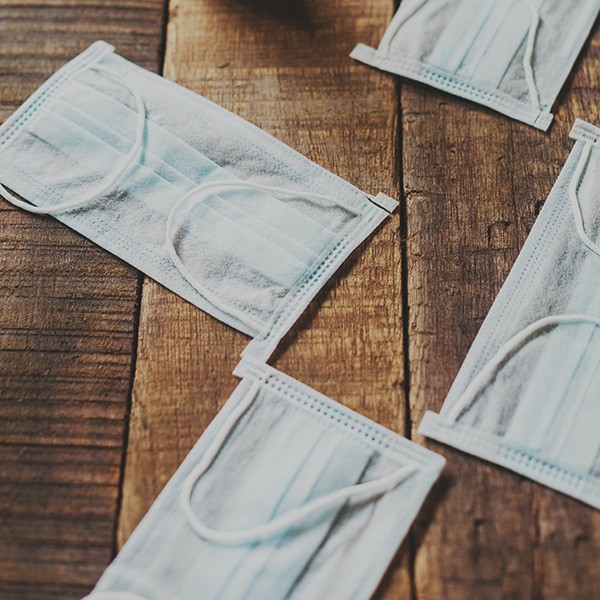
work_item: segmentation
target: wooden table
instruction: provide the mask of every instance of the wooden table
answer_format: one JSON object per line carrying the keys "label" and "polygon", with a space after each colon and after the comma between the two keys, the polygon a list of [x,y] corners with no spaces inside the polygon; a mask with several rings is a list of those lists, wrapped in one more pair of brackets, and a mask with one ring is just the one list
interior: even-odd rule
{"label": "wooden table", "polygon": [[[426,408],[438,410],[474,336],[525,239],[572,145],[566,136],[576,115],[600,124],[600,32],[597,26],[556,106],[556,121],[548,135],[449,95],[372,70],[347,57],[356,42],[377,43],[394,10],[393,0],[50,0],[0,1],[0,119],[4,119],[58,67],[99,38],[113,43],[121,54],[202,94],[259,125],[315,161],[367,191],[383,191],[402,200],[401,209],[361,247],[319,295],[274,356],[272,364],[335,399],[446,456],[449,463],[377,593],[378,600],[591,600],[600,598],[600,513],[514,474],[420,437],[415,431]],[[231,373],[247,340],[53,220],[20,212],[2,202],[0,236],[0,599],[5,600],[77,599],[89,590],[237,383]]]}

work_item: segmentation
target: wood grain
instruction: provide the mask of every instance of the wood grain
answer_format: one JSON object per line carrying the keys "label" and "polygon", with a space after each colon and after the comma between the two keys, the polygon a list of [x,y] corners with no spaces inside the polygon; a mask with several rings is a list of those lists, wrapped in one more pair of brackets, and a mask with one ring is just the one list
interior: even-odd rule
{"label": "wood grain", "polygon": [[[113,553],[124,435],[139,296],[138,273],[50,218],[23,214],[2,201],[0,215],[0,424],[0,598],[7,600],[79,599],[93,584]],[[137,2],[52,1],[41,4],[37,2],[0,3],[0,69],[3,75],[0,91],[0,119],[4,119],[56,69],[100,37],[130,50],[130,56],[156,70],[160,65],[163,1]]]}
{"label": "wood grain", "polygon": [[[376,41],[393,11],[387,0],[365,4],[357,1],[255,2],[203,0],[181,0],[171,3],[165,60],[165,75],[215,101],[256,124],[320,164],[366,191],[393,193],[396,108],[394,80],[358,64],[347,57],[356,39]],[[144,283],[131,423],[119,540],[123,542],[236,384],[231,373],[247,340],[149,281]],[[404,417],[399,215],[394,216],[362,246],[315,300],[277,352],[272,364],[289,374],[399,432],[404,432]],[[410,587],[406,552],[400,556],[380,598],[406,598]]]}
{"label": "wood grain", "polygon": [[[407,248],[409,321],[408,335],[411,380],[410,399],[412,421],[416,428],[426,409],[438,410],[482,321],[512,265],[573,144],[566,137],[576,115],[598,123],[600,115],[591,100],[600,64],[596,45],[588,45],[574,79],[559,104],[556,122],[548,135],[484,109],[417,84],[403,82],[401,92],[404,178],[408,227]],[[425,600],[461,600],[466,598],[572,600],[600,598],[597,558],[600,554],[599,512],[496,466],[417,436],[418,440],[446,456],[448,463],[434,509],[416,523],[415,598]]]}

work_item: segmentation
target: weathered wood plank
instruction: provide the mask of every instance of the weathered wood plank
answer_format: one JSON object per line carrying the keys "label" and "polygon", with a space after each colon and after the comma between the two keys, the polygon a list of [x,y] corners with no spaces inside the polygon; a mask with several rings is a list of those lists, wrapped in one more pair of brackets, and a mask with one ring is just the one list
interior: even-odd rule
{"label": "weathered wood plank", "polygon": [[[600,512],[542,486],[534,485],[533,509],[537,517],[536,578],[536,594],[545,600],[600,600]],[[600,126],[600,108],[597,101],[599,89],[598,73],[600,73],[600,22],[595,28],[570,81],[563,92],[556,113],[557,121],[548,138],[538,145],[536,138],[528,140],[525,130],[515,128],[513,135],[515,149],[514,176],[515,198],[530,198],[531,200],[522,204],[520,219],[528,232],[541,205],[546,197],[574,143],[567,135],[575,119],[579,117]]]}
{"label": "weathered wood plank", "polygon": [[[171,3],[165,62],[165,75],[240,114],[329,169],[367,191],[394,191],[393,162],[395,143],[395,84],[390,78],[353,62],[348,55],[356,40],[376,40],[391,15],[392,5],[386,0],[367,4],[354,0],[296,2],[181,0]],[[231,373],[247,340],[148,280],[143,291],[138,353],[119,540],[123,542],[236,384]],[[403,432],[404,420],[399,217],[395,216],[361,248],[314,302],[274,357],[274,365],[291,375],[397,431]],[[406,598],[409,592],[407,553],[402,553],[380,595],[381,599]]]}
{"label": "weathered wood plank", "polygon": [[[3,600],[59,598],[80,598],[92,585],[113,554],[120,473],[139,290],[137,273],[49,217],[27,215],[2,202],[0,244],[0,521],[0,596]],[[159,69],[162,34],[163,1],[135,2],[55,0],[48,2],[0,2],[0,69],[3,75],[0,93],[0,119],[4,119],[55,70],[98,38],[103,38],[120,46],[127,55],[153,69]]]}
{"label": "weathered wood plank", "polygon": [[[519,242],[510,177],[512,166],[511,123],[486,111],[425,88],[408,83],[402,86],[403,159],[408,228],[407,247],[409,311],[409,354],[411,366],[411,418],[418,425],[425,408],[438,408],[488,308],[516,256]],[[430,444],[449,459],[434,511],[416,529],[415,589],[417,598],[437,599],[464,598],[532,598],[534,520],[530,510],[529,484],[442,445]]]}
{"label": "weathered wood plank", "polygon": [[[599,64],[597,48],[588,48],[567,95],[563,95],[555,124],[548,135],[442,93],[408,82],[402,84],[403,169],[408,221],[407,252],[411,381],[410,400],[412,421],[415,429],[426,409],[438,410],[478,329],[518,253],[572,145],[566,137],[575,115],[595,121],[600,117],[591,99]],[[426,600],[461,600],[466,598],[571,600],[600,597],[597,562],[600,551],[599,514],[591,509],[514,474],[434,442],[426,443],[447,457],[448,465],[433,511],[422,516],[416,529],[415,598]]]}

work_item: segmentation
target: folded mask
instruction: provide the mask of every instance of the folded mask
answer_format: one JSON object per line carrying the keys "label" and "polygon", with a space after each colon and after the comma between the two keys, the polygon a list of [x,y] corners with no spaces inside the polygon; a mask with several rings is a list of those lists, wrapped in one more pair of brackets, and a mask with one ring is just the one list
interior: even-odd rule
{"label": "folded mask", "polygon": [[506,467],[600,509],[600,245],[600,205],[598,201],[598,183],[600,179],[600,129],[578,120],[570,134],[577,142],[508,277],[481,328],[439,414],[427,412],[420,426],[421,433]]}
{"label": "folded mask", "polygon": [[372,594],[444,464],[443,458],[363,417],[268,366],[246,357],[234,372],[244,379],[197,443],[88,598],[92,600],[216,600],[317,598],[367,600]]}
{"label": "folded mask", "polygon": [[374,49],[361,44],[352,53],[353,57],[372,66],[422,82],[474,101],[543,130],[548,128],[552,120],[551,108],[587,37],[600,8],[600,0],[403,0],[378,48]]}
{"label": "folded mask", "polygon": [[252,347],[256,355],[266,358],[318,290],[358,244],[395,208],[396,202],[381,194],[373,199],[240,118],[196,94],[119,57],[107,43],[98,42],[57,72],[0,129],[0,193],[15,205],[35,213],[50,214],[229,325],[255,337]]}

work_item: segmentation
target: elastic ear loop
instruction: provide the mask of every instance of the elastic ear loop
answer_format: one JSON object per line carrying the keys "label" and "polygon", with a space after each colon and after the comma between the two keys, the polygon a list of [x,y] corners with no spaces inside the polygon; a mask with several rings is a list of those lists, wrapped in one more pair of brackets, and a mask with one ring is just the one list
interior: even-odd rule
{"label": "elastic ear loop", "polygon": [[528,87],[531,103],[536,110],[540,111],[539,96],[533,72],[533,54],[535,42],[539,25],[539,11],[533,0],[521,0],[529,7],[531,14],[531,19],[528,34],[527,43],[523,60],[523,65],[525,73],[526,82]]}
{"label": "elastic ear loop", "polygon": [[283,532],[304,521],[311,515],[331,508],[355,496],[363,496],[366,501],[390,490],[406,479],[417,470],[417,466],[413,464],[406,465],[385,476],[372,481],[346,487],[314,500],[267,523],[238,531],[223,531],[213,529],[204,524],[194,511],[191,502],[195,486],[214,461],[228,437],[242,416],[253,403],[260,389],[260,381],[255,381],[244,398],[226,420],[207,450],[202,459],[186,478],[180,497],[182,510],[190,526],[198,536],[211,542],[235,545],[261,541],[274,535]]}
{"label": "elastic ear loop", "polygon": [[544,327],[568,323],[588,323],[600,327],[600,318],[593,317],[583,314],[574,314],[570,315],[556,315],[545,317],[534,322],[519,332],[507,341],[481,370],[465,389],[463,393],[450,409],[443,419],[450,425],[456,423],[461,414],[471,406],[478,395],[491,380],[504,361],[532,335]]}
{"label": "elastic ear loop", "polygon": [[[302,192],[295,190],[235,180],[220,180],[202,183],[189,191],[180,198],[172,208],[168,216],[166,227],[166,243],[169,254],[173,262],[182,275],[194,289],[208,301],[225,313],[237,319],[241,322],[254,329],[260,334],[267,337],[269,330],[263,324],[259,323],[240,310],[226,303],[198,280],[184,264],[177,253],[174,243],[176,231],[175,218],[181,207],[193,197],[208,191],[225,188],[234,188],[253,189],[267,193],[293,197],[300,197],[311,200],[322,201],[339,206],[356,216],[361,216],[363,212],[340,200],[319,194]],[[188,212],[192,210],[196,205],[205,200],[205,197],[200,197],[189,203]]]}
{"label": "elastic ear loop", "polygon": [[120,80],[134,98],[137,111],[137,123],[134,143],[129,152],[120,160],[111,176],[107,178],[97,191],[78,199],[47,207],[35,206],[21,200],[12,195],[5,187],[0,184],[0,196],[19,208],[34,214],[55,214],[74,209],[93,202],[109,191],[126,170],[134,161],[142,146],[145,126],[146,112],[143,99],[138,89],[125,77],[117,72],[100,65],[93,65],[79,71],[76,76],[88,69],[104,72]]}
{"label": "elastic ear loop", "polygon": [[577,233],[584,244],[596,254],[600,256],[600,246],[590,239],[585,230],[581,208],[578,199],[578,187],[590,156],[593,145],[591,142],[587,142],[585,145],[578,163],[569,185],[569,194]]}

